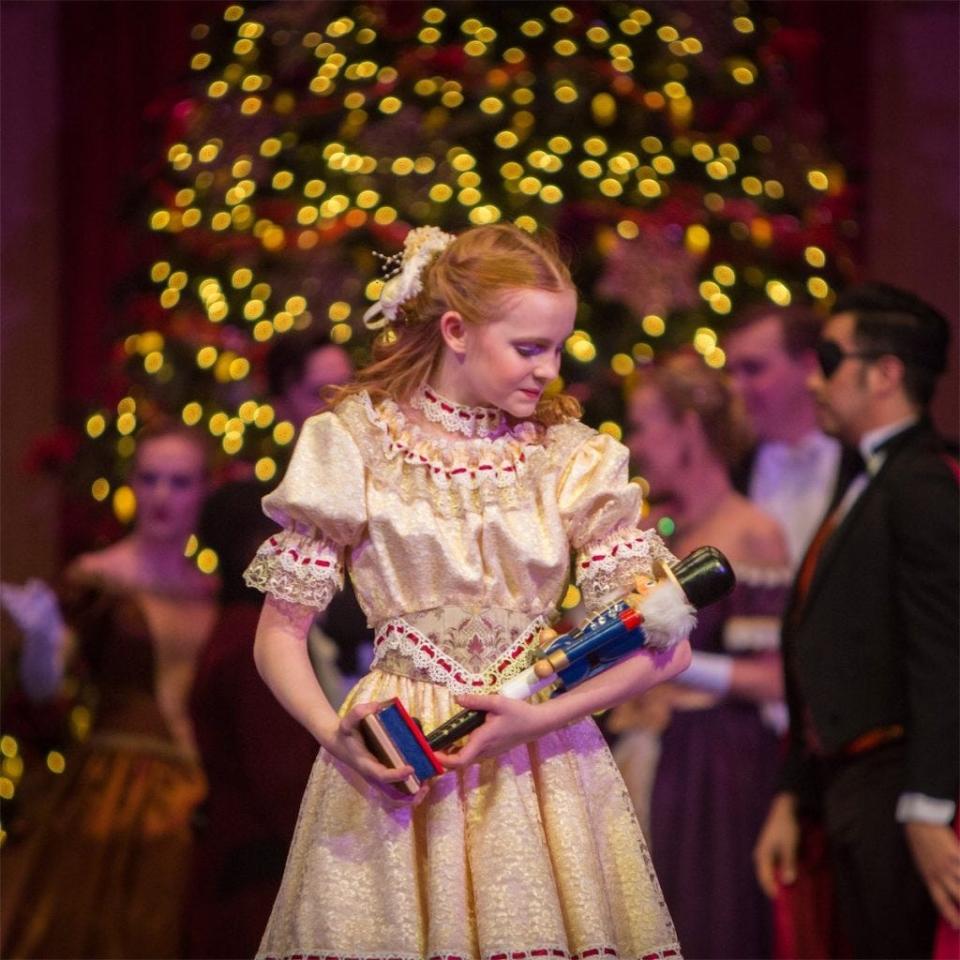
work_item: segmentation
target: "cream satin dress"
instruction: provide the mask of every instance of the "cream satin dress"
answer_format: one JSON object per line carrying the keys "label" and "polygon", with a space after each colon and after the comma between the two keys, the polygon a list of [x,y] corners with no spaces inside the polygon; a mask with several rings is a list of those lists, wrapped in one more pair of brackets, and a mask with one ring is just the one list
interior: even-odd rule
{"label": "cream satin dress", "polygon": [[[491,692],[530,663],[537,632],[553,615],[570,576],[571,558],[588,611],[619,595],[658,558],[672,558],[656,534],[637,528],[641,490],[628,482],[626,448],[574,420],[548,429],[527,421],[511,427],[488,410],[422,402],[421,410],[450,430],[443,436],[420,430],[391,400],[375,404],[363,393],[306,422],[284,479],[264,500],[264,510],[284,528],[262,545],[246,574],[249,583],[279,598],[324,609],[348,569],[376,637],[374,666],[349,695],[341,711],[357,703],[398,697],[429,732],[459,709],[453,699],[459,692]],[[499,756],[437,779],[424,803],[414,810],[389,808],[359,776],[321,750],[306,789],[282,884],[258,957],[393,958],[400,960],[520,958],[678,958],[677,938],[623,781],[594,721],[587,718]]]}

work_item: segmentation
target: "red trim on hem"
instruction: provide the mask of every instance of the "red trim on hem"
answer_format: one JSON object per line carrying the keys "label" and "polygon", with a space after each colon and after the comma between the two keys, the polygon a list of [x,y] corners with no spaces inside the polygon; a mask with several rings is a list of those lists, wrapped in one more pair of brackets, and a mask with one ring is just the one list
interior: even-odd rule
{"label": "red trim on hem", "polygon": [[[619,958],[619,953],[613,947],[600,947],[588,948],[581,953],[572,953],[556,948],[532,948],[528,950],[501,952],[489,955],[488,960],[539,960],[539,958],[556,958],[556,960],[593,960],[600,957]],[[353,954],[325,954],[295,954],[283,956],[267,955],[266,960],[404,960],[400,955],[386,954],[376,958],[366,955],[362,958]],[[680,956],[675,950],[670,949],[659,952],[644,954],[640,960],[665,960]],[[469,960],[465,956],[457,954],[432,954],[424,960]]]}

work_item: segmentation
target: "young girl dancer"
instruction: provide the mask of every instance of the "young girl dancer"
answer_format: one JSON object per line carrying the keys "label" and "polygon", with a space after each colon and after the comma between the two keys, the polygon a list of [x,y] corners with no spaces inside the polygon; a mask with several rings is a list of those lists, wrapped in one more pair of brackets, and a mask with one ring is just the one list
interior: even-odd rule
{"label": "young girl dancer", "polygon": [[[686,642],[660,654],[643,651],[556,698],[527,703],[495,695],[501,683],[530,664],[538,637],[563,593],[574,551],[577,583],[591,612],[620,597],[668,551],[654,533],[638,529],[640,489],[627,481],[626,448],[578,422],[575,401],[543,392],[557,376],[562,348],[573,327],[577,298],[568,272],[553,246],[509,225],[471,229],[456,238],[429,227],[411,231],[394,275],[367,316],[370,327],[388,327],[376,361],[335,397],[331,410],[307,420],[283,483],[264,500],[265,511],[285,529],[262,545],[247,573],[248,582],[267,592],[254,650],[261,674],[285,707],[316,737],[322,748],[308,784],[281,888],[261,946],[261,957],[388,958],[657,958],[679,956],[675,933],[622,780],[591,716],[683,670],[690,659]],[[368,752],[357,729],[361,718],[395,696],[430,730],[464,706],[489,712],[459,752],[440,755],[450,770],[406,802],[394,785],[412,770],[389,771]],[[303,640],[311,621],[341,584],[345,565],[376,634],[376,660],[336,715],[315,681]]]}

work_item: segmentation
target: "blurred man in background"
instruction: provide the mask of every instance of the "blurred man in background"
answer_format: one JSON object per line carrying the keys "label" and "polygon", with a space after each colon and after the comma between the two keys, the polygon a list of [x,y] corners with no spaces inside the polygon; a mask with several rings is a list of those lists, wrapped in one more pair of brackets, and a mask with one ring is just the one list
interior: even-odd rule
{"label": "blurred man in background", "polygon": [[778,519],[786,535],[791,561],[796,568],[816,528],[832,501],[857,471],[860,463],[855,453],[845,453],[839,441],[825,434],[817,424],[814,402],[807,389],[807,381],[816,369],[815,349],[822,320],[809,309],[798,307],[782,308],[766,305],[749,309],[739,316],[724,344],[727,357],[726,368],[744,402],[758,443],[734,475],[735,485],[766,512]]}

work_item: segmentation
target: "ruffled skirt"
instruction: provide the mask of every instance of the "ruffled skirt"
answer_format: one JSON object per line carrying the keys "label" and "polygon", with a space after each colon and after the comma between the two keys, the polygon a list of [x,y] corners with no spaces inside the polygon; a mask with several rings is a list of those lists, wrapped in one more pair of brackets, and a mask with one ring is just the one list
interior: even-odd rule
{"label": "ruffled skirt", "polygon": [[[302,804],[283,880],[258,956],[270,960],[345,958],[408,960],[491,960],[495,958],[679,958],[676,935],[624,784],[596,724],[588,718],[493,759],[435,779],[426,800],[415,809],[393,806],[356,774],[321,750],[314,766]],[[428,731],[459,710],[447,687],[373,670],[354,689],[343,706],[398,697]]]}

